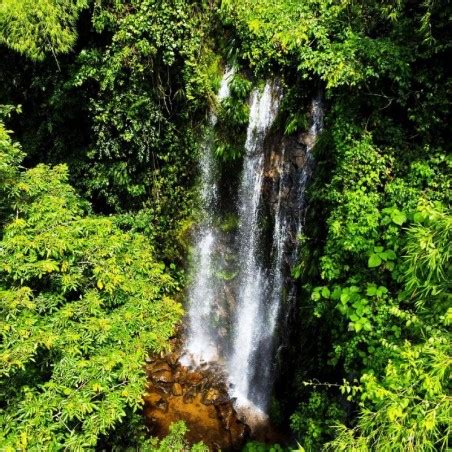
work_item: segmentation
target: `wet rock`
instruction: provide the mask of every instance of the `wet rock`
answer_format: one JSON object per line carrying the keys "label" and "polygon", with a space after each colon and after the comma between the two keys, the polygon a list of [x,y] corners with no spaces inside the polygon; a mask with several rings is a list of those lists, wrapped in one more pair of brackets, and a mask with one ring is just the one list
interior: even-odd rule
{"label": "wet rock", "polygon": [[202,402],[204,405],[208,405],[213,404],[220,398],[220,393],[217,389],[213,388],[210,388],[204,392],[202,398]]}
{"label": "wet rock", "polygon": [[228,330],[224,327],[220,327],[217,333],[220,338],[225,339],[228,337]]}
{"label": "wet rock", "polygon": [[180,365],[174,373],[174,376],[175,380],[182,384],[182,383],[186,381],[187,370],[185,367],[181,366]]}
{"label": "wet rock", "polygon": [[169,405],[167,400],[162,399],[158,401],[155,406],[156,406],[157,409],[166,413],[168,410]]}
{"label": "wet rock", "polygon": [[229,429],[231,437],[231,446],[234,448],[239,448],[246,442],[250,435],[250,427],[239,420],[237,419],[232,422]]}
{"label": "wet rock", "polygon": [[161,401],[163,400],[162,394],[161,394],[157,392],[149,392],[151,393],[146,393],[143,398],[144,398],[145,403],[148,404],[155,406]]}
{"label": "wet rock", "polygon": [[299,168],[303,168],[305,165],[306,161],[306,157],[304,156],[302,157],[296,157],[294,160],[295,165]]}
{"label": "wet rock", "polygon": [[170,366],[176,366],[176,365],[180,358],[180,353],[172,353],[168,355],[166,359]]}
{"label": "wet rock", "polygon": [[224,286],[224,292],[225,296],[228,306],[229,311],[233,312],[235,310],[236,304],[236,300],[230,287],[226,284]]}
{"label": "wet rock", "polygon": [[307,146],[312,146],[314,142],[314,136],[308,132],[304,132],[304,133],[299,134],[298,141],[299,143],[304,145]]}
{"label": "wet rock", "polygon": [[158,361],[153,364],[154,365],[148,366],[149,371],[152,373],[160,372],[161,371],[166,371],[171,372],[171,368],[167,362],[165,361]]}
{"label": "wet rock", "polygon": [[228,394],[221,365],[215,365],[206,363],[195,371],[181,365],[178,361],[180,354],[177,348],[172,353],[162,357],[153,357],[145,368],[149,376],[148,385],[148,391],[144,397],[145,404],[144,411],[149,429],[152,435],[162,438],[168,434],[171,423],[180,420],[184,420],[189,430],[186,437],[189,443],[193,444],[202,441],[213,451],[240,450],[246,440],[249,430],[239,419]]}
{"label": "wet rock", "polygon": [[172,389],[172,394],[175,396],[182,396],[183,394],[183,389],[181,385],[182,384],[176,383],[173,384]]}
{"label": "wet rock", "polygon": [[193,388],[193,387],[185,393],[183,397],[183,401],[185,404],[189,404],[193,402],[197,394],[196,388]]}
{"label": "wet rock", "polygon": [[232,425],[235,421],[236,420],[236,416],[235,412],[231,403],[224,403],[226,404],[221,404],[216,406],[219,418],[220,418],[226,430],[230,430]]}
{"label": "wet rock", "polygon": [[187,383],[191,384],[195,384],[200,382],[206,377],[200,372],[193,371],[195,372],[191,372],[187,373],[186,378]]}
{"label": "wet rock", "polygon": [[152,379],[157,382],[167,383],[171,383],[174,382],[174,377],[171,371],[165,370],[159,370],[161,371],[153,372],[152,375]]}
{"label": "wet rock", "polygon": [[171,383],[159,382],[154,385],[154,388],[158,391],[164,396],[166,396],[170,394],[171,393],[172,385]]}
{"label": "wet rock", "polygon": [[202,402],[203,404],[208,405],[215,404],[224,403],[229,401],[229,397],[227,393],[222,392],[218,389],[214,388],[209,388],[203,393]]}

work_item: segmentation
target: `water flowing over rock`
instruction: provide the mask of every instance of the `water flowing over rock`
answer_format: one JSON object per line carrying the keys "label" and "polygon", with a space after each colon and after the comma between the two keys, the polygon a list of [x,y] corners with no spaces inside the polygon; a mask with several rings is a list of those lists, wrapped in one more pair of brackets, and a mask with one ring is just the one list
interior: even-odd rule
{"label": "water flowing over rock", "polygon": [[[301,133],[297,136],[283,137],[276,141],[268,154],[268,160],[266,164],[266,185],[267,199],[274,221],[272,234],[271,269],[268,277],[271,282],[271,288],[268,295],[271,305],[268,331],[272,338],[269,354],[266,359],[262,356],[259,367],[259,372],[267,386],[262,388],[270,393],[273,382],[276,342],[276,331],[278,327],[285,334],[287,327],[287,318],[294,305],[296,293],[296,285],[292,279],[291,272],[299,257],[299,241],[302,233],[306,208],[306,188],[314,167],[314,159],[311,152],[323,127],[323,110],[321,96],[319,95],[312,100],[310,111],[310,120],[311,124],[309,130]],[[281,316],[281,304],[285,302],[284,316]]]}
{"label": "water flowing over rock", "polygon": [[[210,318],[215,301],[216,295],[219,289],[214,273],[214,251],[217,239],[217,231],[214,225],[214,217],[218,196],[217,170],[212,147],[212,140],[209,133],[205,140],[200,159],[201,179],[201,201],[204,218],[195,238],[196,257],[194,281],[190,288],[189,295],[189,306],[188,329],[186,349],[185,364],[192,362],[198,365],[202,362],[216,361],[219,357],[218,352]],[[217,98],[218,102],[229,96],[229,83],[233,75],[233,69],[227,69],[223,76]],[[217,121],[216,115],[212,112],[210,116],[210,126],[213,127]]]}
{"label": "water flowing over rock", "polygon": [[226,387],[225,380],[221,366],[211,364],[208,368],[192,370],[182,365],[179,360],[181,345],[177,338],[173,342],[173,352],[165,356],[154,356],[149,358],[146,368],[148,376],[148,385],[144,400],[144,412],[151,435],[160,437],[164,437],[168,434],[171,423],[181,420],[185,422],[189,430],[186,436],[187,440],[193,444],[201,441],[213,451],[240,450],[249,436],[250,430],[248,426],[240,420]]}
{"label": "water flowing over rock", "polygon": [[227,365],[233,394],[239,406],[255,405],[257,409],[266,410],[266,396],[259,386],[263,383],[261,378],[255,378],[255,366],[263,349],[268,348],[271,341],[268,329],[268,306],[265,302],[266,288],[266,278],[258,257],[260,241],[259,210],[262,193],[265,155],[263,146],[265,138],[277,114],[280,97],[280,89],[276,82],[267,82],[262,93],[255,89],[251,95],[250,116],[245,147],[246,152],[241,184],[239,190],[239,205],[240,225],[239,229],[240,271],[239,301],[235,315],[235,325],[233,349]]}
{"label": "water flowing over rock", "polygon": [[[275,371],[279,329],[284,325],[284,316],[290,310],[280,308],[285,301],[289,307],[295,296],[296,286],[291,276],[291,270],[298,257],[298,238],[302,231],[306,200],[305,196],[306,186],[313,169],[314,160],[311,152],[323,125],[323,112],[320,97],[313,99],[309,112],[310,126],[308,130],[287,136],[272,127],[277,117],[283,91],[275,79],[266,82],[263,90],[254,89],[249,99],[250,111],[241,176],[238,186],[228,185],[228,199],[232,186],[236,193],[236,202],[223,202],[223,186],[231,181],[216,166],[212,148],[213,138],[207,136],[201,158],[201,199],[204,215],[194,240],[195,249],[194,278],[189,291],[188,315],[185,346],[181,364],[196,369],[213,369],[220,374],[237,411],[244,421],[257,430],[266,424]],[[238,217],[237,227],[227,233],[217,226],[219,217],[225,218],[225,213]],[[229,83],[234,73],[228,69],[224,74],[218,97],[219,102],[229,95]],[[200,399],[205,406],[215,402],[222,390],[212,387]],[[177,379],[172,382],[172,394],[181,392]],[[213,132],[217,119],[213,112],[210,117],[210,125]],[[155,378],[170,378],[162,368]],[[182,397],[193,400],[197,397],[189,391]]]}

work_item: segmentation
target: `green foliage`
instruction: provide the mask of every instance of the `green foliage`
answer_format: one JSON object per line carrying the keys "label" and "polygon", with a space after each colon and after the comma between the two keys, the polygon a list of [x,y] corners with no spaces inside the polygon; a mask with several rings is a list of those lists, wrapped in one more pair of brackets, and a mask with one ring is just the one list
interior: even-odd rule
{"label": "green foliage", "polygon": [[[161,2],[150,0],[145,2],[99,2],[81,14],[77,23],[79,38],[73,52],[58,60],[59,68],[57,72],[53,58],[33,66],[4,48],[5,62],[0,71],[0,101],[24,104],[24,116],[13,122],[18,138],[22,142],[30,163],[68,164],[72,184],[91,201],[96,213],[122,213],[129,228],[150,234],[159,255],[180,260],[181,249],[175,245],[179,227],[190,216],[193,199],[191,190],[197,171],[196,160],[199,137],[198,128],[213,97],[214,77],[218,78],[219,57],[211,50],[210,23],[210,5],[197,4],[184,0]],[[52,2],[41,2],[53,8],[63,4],[75,11],[76,2]],[[24,23],[22,31],[31,36],[33,31]],[[141,210],[138,221],[132,221],[133,214]],[[4,23],[9,26],[12,22],[8,15]],[[27,41],[28,51],[33,52],[32,44]],[[33,19],[38,27],[46,24]],[[143,229],[144,217],[148,223]],[[13,89],[9,82],[15,80]]]}
{"label": "green foliage", "polygon": [[423,306],[428,305],[429,309],[435,310],[440,299],[447,301],[449,297],[450,282],[452,279],[450,262],[451,256],[452,218],[440,203],[434,205],[421,205],[413,216],[414,222],[408,231],[407,242],[404,250],[406,254],[403,278],[406,282],[407,294],[417,298],[418,305]]}
{"label": "green foliage", "polygon": [[328,1],[312,0],[301,2],[294,0],[287,0],[276,3],[268,0],[250,1],[238,2],[222,1],[222,15],[226,24],[234,23],[237,35],[242,43],[242,57],[259,71],[267,70],[275,62],[289,66],[295,64],[302,77],[317,75],[331,88],[347,84],[355,85],[366,79],[389,73],[403,76],[408,70],[403,51],[396,43],[384,38],[371,39],[365,35],[376,27],[389,24],[388,10],[396,14],[400,6],[387,4],[379,8],[377,2],[355,3],[345,0],[333,5]]}
{"label": "green foliage", "polygon": [[245,139],[245,135],[249,117],[249,111],[248,98],[252,88],[252,83],[246,78],[239,73],[236,73],[230,83],[230,96],[223,100],[217,111],[218,121],[215,128],[215,142],[214,144],[215,154],[222,162],[230,162],[238,159],[243,156],[243,146]]}
{"label": "green foliage", "polygon": [[150,450],[157,452],[165,452],[169,451],[180,452],[208,452],[209,450],[206,446],[200,443],[190,446],[184,438],[184,435],[187,433],[188,429],[182,420],[171,424],[169,434],[163,439],[159,441],[157,440],[150,440],[148,446]]}
{"label": "green foliage", "polygon": [[239,225],[239,219],[237,215],[235,214],[229,213],[231,214],[228,214],[224,217],[219,225],[219,227],[222,231],[226,233],[237,230]]}
{"label": "green foliage", "polygon": [[308,119],[306,114],[301,112],[291,113],[287,120],[284,132],[287,136],[299,130],[306,130],[308,125]]}
{"label": "green foliage", "polygon": [[304,449],[308,451],[312,451],[319,450],[326,441],[334,437],[334,430],[332,425],[344,419],[345,414],[338,403],[330,401],[326,392],[315,390],[310,394],[308,401],[300,404],[296,411],[290,418],[290,424],[291,428],[296,434]]}
{"label": "green foliage", "polygon": [[362,388],[361,403],[362,407],[356,427],[348,429],[343,426],[338,427],[338,437],[328,445],[328,450],[341,451],[357,450],[361,451],[374,450],[385,450],[390,444],[393,451],[425,451],[446,450],[450,436],[450,421],[451,403],[447,393],[448,380],[450,373],[452,361],[450,354],[450,339],[441,334],[432,336],[426,341],[415,346],[407,341],[398,348],[388,344],[397,354],[397,358],[389,361],[381,379],[370,373],[364,373],[361,379]]}
{"label": "green foliage", "polygon": [[[87,190],[117,210],[138,208],[151,196],[155,199],[171,199],[171,204],[162,208],[177,210],[176,206],[183,201],[178,191],[193,173],[194,140],[189,130],[190,116],[210,92],[210,82],[207,78],[212,58],[207,49],[200,47],[205,34],[205,29],[195,9],[185,0],[175,2],[157,2],[151,0],[133,2],[133,9],[120,3],[107,6],[94,14],[94,25],[97,32],[108,30],[112,35],[111,43],[101,52],[95,47],[82,50],[77,57],[78,69],[72,78],[73,85],[80,88],[95,83],[98,89],[90,101],[93,126],[94,142],[88,155],[91,161],[86,168],[90,175]],[[178,133],[181,127],[188,128],[183,134]]]}
{"label": "green foliage", "polygon": [[272,445],[257,442],[253,441],[254,442],[249,442],[244,446],[243,451],[246,452],[281,452],[285,449],[278,444],[270,444]]}
{"label": "green foliage", "polygon": [[[450,214],[439,201],[426,201],[425,196],[433,200],[443,197],[432,184],[428,170],[418,173],[419,166],[398,161],[391,149],[379,149],[364,137],[357,146],[351,146],[342,154],[342,139],[335,138],[339,158],[338,169],[323,196],[333,208],[328,221],[328,236],[321,261],[322,279],[330,284],[314,288],[311,297],[315,304],[313,314],[319,317],[327,317],[333,307],[340,312],[343,326],[335,329],[329,364],[336,366],[342,363],[346,375],[358,375],[359,379],[352,386],[347,382],[342,385],[342,393],[359,406],[359,414],[351,428],[340,427],[336,438],[328,445],[333,450],[385,450],[390,443],[393,450],[435,450],[445,446],[449,434],[447,417],[450,413],[450,402],[447,396],[446,377],[450,363],[450,338],[446,330],[450,292]],[[443,178],[443,168],[426,162],[425,166]]]}
{"label": "green foliage", "polygon": [[[182,311],[170,297],[184,285],[184,272],[173,263],[167,267],[157,260],[182,263],[192,222],[199,142],[205,139],[206,108],[215,108],[219,119],[211,137],[217,157],[230,169],[242,155],[249,110],[247,100],[255,80],[280,76],[286,92],[279,126],[289,136],[307,127],[307,105],[320,88],[326,100],[325,129],[314,150],[316,167],[306,227],[300,241],[301,260],[291,270],[300,283],[298,343],[290,344],[297,359],[290,358],[290,397],[291,425],[303,450],[319,450],[326,441],[331,450],[435,450],[447,447],[451,412],[447,384],[450,368],[450,325],[451,161],[448,157],[451,80],[446,67],[451,46],[449,1],[428,1],[224,0],[219,4],[186,0],[103,2],[48,0],[3,0],[0,5],[0,40],[2,57],[0,103],[24,106],[22,119],[10,114],[11,107],[1,107],[0,142],[0,300],[2,341],[0,347],[1,447],[12,450],[108,448],[114,443],[152,450],[187,450],[184,425],[177,423],[166,440],[147,439],[139,413],[145,380],[142,363],[147,353],[163,351]],[[215,106],[214,94],[218,88],[221,58],[211,50],[216,45],[237,67],[229,98]],[[15,129],[26,153],[12,140],[8,127]],[[236,226],[231,217],[220,225],[226,233]],[[94,211],[112,216],[96,216],[79,194],[92,202]],[[250,443],[249,450],[261,450],[267,446]],[[236,274],[225,272],[217,276],[230,280]],[[332,383],[305,383],[323,377]]]}
{"label": "green foliage", "polygon": [[0,7],[0,43],[4,44],[34,60],[43,60],[46,54],[50,53],[56,58],[57,53],[66,53],[71,50],[75,43],[77,36],[75,25],[79,14],[82,9],[86,8],[88,4],[87,0],[73,0],[69,1],[61,0],[2,0]]}
{"label": "green foliage", "polygon": [[0,229],[11,207],[11,191],[15,185],[19,176],[19,166],[24,156],[24,154],[18,143],[11,141],[11,132],[6,130],[1,116],[6,116],[11,112],[12,108],[6,107],[0,105]]}
{"label": "green foliage", "polygon": [[[170,298],[174,285],[163,264],[155,262],[152,249],[145,237],[134,233],[123,233],[109,217],[86,216],[87,206],[67,183],[67,168],[62,165],[52,168],[40,165],[18,175],[11,192],[14,215],[4,229],[0,249],[0,298],[1,302],[0,395],[4,409],[0,418],[1,430],[0,443],[5,447],[33,450],[66,448],[77,450],[95,446],[101,435],[105,435],[125,420],[126,413],[140,409],[146,378],[143,367],[144,359],[148,353],[164,350],[182,311],[181,307]],[[6,147],[16,153],[18,147],[8,142]]]}

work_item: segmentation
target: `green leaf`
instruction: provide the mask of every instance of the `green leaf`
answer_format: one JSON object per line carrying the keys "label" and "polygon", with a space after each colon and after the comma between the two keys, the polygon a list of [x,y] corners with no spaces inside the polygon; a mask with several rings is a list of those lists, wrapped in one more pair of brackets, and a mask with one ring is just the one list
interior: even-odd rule
{"label": "green leaf", "polygon": [[381,257],[377,254],[372,254],[369,258],[368,263],[368,267],[371,268],[378,267],[382,262],[382,261]]}
{"label": "green leaf", "polygon": [[385,251],[386,259],[389,260],[395,260],[397,256],[396,255],[396,254],[393,250],[389,249]]}
{"label": "green leaf", "polygon": [[405,214],[397,209],[394,209],[391,214],[391,218],[394,223],[400,226],[404,224],[402,223],[405,223],[407,218]]}
{"label": "green leaf", "polygon": [[316,290],[312,293],[311,298],[312,300],[317,301],[321,298],[320,293],[318,290]]}

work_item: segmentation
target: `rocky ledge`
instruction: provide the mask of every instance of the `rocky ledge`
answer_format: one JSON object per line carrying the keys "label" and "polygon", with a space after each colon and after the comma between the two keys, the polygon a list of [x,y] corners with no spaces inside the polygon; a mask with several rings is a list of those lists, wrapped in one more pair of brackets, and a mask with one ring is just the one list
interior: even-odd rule
{"label": "rocky ledge", "polygon": [[240,420],[233,406],[233,402],[228,395],[221,368],[210,364],[204,368],[193,370],[180,364],[180,344],[174,339],[173,346],[173,352],[163,356],[151,356],[146,366],[148,381],[147,391],[144,397],[145,403],[144,411],[152,436],[162,437],[167,435],[171,424],[176,421],[183,420],[189,429],[187,438],[190,443],[196,443],[202,441],[213,451],[219,450],[226,451],[240,450],[249,436],[250,430],[248,426]]}

